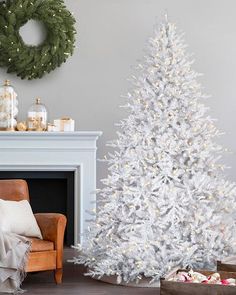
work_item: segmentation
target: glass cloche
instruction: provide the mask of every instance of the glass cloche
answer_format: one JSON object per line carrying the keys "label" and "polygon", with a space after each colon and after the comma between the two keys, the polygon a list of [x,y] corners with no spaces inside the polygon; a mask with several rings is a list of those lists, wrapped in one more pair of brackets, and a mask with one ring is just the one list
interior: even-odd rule
{"label": "glass cloche", "polygon": [[36,98],[36,102],[32,105],[31,106],[28,111],[28,119],[27,117],[28,129],[30,131],[45,131],[47,130],[48,112],[46,106],[42,103],[40,98]]}
{"label": "glass cloche", "polygon": [[14,131],[16,128],[17,122],[16,118],[18,113],[18,104],[17,95],[14,89],[10,84],[10,80],[6,80],[3,86],[0,87],[0,130],[3,131]]}

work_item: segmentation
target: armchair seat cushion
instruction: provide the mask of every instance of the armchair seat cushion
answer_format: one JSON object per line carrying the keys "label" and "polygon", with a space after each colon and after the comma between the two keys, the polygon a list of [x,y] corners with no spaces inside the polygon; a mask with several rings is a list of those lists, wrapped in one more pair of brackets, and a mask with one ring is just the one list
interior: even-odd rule
{"label": "armchair seat cushion", "polygon": [[36,238],[28,238],[30,239],[32,243],[31,248],[31,252],[35,252],[48,251],[54,250],[54,243],[50,241],[43,240]]}

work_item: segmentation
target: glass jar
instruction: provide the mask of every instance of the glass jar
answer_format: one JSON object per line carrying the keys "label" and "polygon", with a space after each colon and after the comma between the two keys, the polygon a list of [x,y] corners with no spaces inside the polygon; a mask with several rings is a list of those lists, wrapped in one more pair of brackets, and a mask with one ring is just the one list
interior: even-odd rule
{"label": "glass jar", "polygon": [[10,80],[6,80],[3,86],[0,87],[0,130],[3,131],[15,131],[17,123],[16,116],[17,118],[18,110],[18,104],[17,95],[14,89],[10,84]]}
{"label": "glass jar", "polygon": [[46,106],[43,104],[41,102],[40,98],[36,98],[36,102],[29,108],[28,113],[27,120],[28,130],[31,131],[45,131],[47,130],[47,126],[48,114]]}

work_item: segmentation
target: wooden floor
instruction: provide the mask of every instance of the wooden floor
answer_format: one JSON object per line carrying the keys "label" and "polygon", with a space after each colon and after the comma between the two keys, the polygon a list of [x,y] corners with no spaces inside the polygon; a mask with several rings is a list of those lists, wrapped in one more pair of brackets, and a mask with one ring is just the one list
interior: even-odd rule
{"label": "wooden floor", "polygon": [[64,275],[63,284],[57,286],[54,282],[52,272],[45,272],[32,274],[28,274],[28,275],[23,284],[22,288],[27,291],[26,295],[31,295],[44,294],[51,295],[56,294],[75,295],[73,294],[80,295],[127,295],[125,294],[134,295],[159,295],[159,290],[156,288],[134,288],[130,287],[116,286],[98,281],[92,279],[92,278],[83,276],[83,268],[80,266],[76,266],[71,263],[66,262],[66,260],[76,255],[72,249],[65,249],[65,256]]}

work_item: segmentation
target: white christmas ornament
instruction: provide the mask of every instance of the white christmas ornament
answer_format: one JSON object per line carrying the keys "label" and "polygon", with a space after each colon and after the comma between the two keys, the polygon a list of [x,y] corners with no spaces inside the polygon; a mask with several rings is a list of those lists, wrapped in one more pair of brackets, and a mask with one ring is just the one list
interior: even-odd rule
{"label": "white christmas ornament", "polygon": [[222,174],[223,165],[219,164],[220,156],[224,149],[212,140],[221,135],[214,125],[214,120],[206,114],[207,108],[200,102],[205,96],[200,85],[197,81],[198,74],[191,69],[192,61],[185,51],[182,35],[177,34],[175,25],[166,20],[160,26],[153,37],[149,41],[149,52],[145,57],[144,63],[139,65],[139,75],[133,78],[134,89],[127,95],[127,103],[125,107],[129,110],[129,116],[118,124],[121,130],[117,134],[119,138],[108,144],[116,150],[108,156],[109,176],[103,180],[104,188],[99,192],[98,203],[99,209],[95,220],[91,222],[85,243],[77,258],[73,258],[74,263],[84,264],[88,267],[90,276],[117,276],[117,282],[136,282],[143,278],[150,278],[150,281],[157,281],[175,267],[183,267],[188,266],[200,268],[213,267],[216,259],[220,260],[236,252],[236,193],[235,184],[226,180]]}

